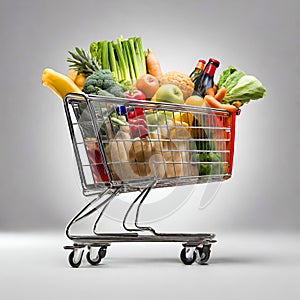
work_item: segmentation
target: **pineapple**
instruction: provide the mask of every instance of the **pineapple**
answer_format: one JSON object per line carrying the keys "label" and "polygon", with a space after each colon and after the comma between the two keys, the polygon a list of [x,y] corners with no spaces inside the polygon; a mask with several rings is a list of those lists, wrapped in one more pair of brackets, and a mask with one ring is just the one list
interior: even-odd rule
{"label": "pineapple", "polygon": [[67,59],[67,63],[68,61],[70,63],[69,68],[75,70],[79,73],[77,74],[82,74],[87,77],[88,76],[92,74],[93,72],[101,69],[99,65],[95,59],[92,59],[90,55],[83,49],[77,47],[75,48],[76,52],[74,52],[68,51],[68,52],[72,57]]}

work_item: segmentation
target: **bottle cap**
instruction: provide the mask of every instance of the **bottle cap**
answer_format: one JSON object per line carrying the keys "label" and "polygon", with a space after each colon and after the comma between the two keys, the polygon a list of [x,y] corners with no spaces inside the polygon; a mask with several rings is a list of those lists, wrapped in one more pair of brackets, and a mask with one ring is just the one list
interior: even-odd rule
{"label": "bottle cap", "polygon": [[206,61],[201,59],[197,61],[199,62],[197,63],[201,63],[206,64]]}
{"label": "bottle cap", "polygon": [[213,62],[217,67],[221,64],[220,63],[217,59],[211,58],[210,57],[209,62]]}
{"label": "bottle cap", "polygon": [[216,70],[217,66],[213,63],[214,64],[209,64],[205,71],[205,74],[209,74],[210,76],[214,76],[214,74]]}

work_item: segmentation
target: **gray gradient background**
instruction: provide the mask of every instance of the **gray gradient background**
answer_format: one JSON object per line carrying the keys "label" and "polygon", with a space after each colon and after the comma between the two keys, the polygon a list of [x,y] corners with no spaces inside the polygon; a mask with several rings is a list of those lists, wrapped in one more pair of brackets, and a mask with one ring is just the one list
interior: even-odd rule
{"label": "gray gradient background", "polygon": [[[1,172],[0,231],[4,233],[21,232],[25,233],[56,231],[62,233],[67,222],[81,208],[84,203],[75,173],[74,160],[62,104],[58,98],[41,84],[41,75],[44,67],[51,67],[63,73],[67,72],[67,51],[79,46],[87,49],[90,42],[99,39],[114,39],[122,33],[125,38],[134,35],[142,36],[145,48],[151,47],[160,59],[164,72],[175,68],[189,73],[198,58],[217,57],[221,62],[220,71],[231,64],[261,79],[267,89],[267,96],[262,100],[245,105],[237,121],[236,147],[233,178],[222,184],[212,203],[203,210],[199,210],[199,201],[191,199],[176,213],[156,224],[159,230],[206,231],[231,234],[250,231],[260,234],[283,232],[299,233],[300,226],[299,175],[299,65],[300,48],[299,39],[299,1],[168,1],[56,1],[27,1],[5,0],[0,3],[1,70],[0,74],[1,96],[1,116],[0,120],[1,140]],[[143,272],[135,263],[131,271]],[[214,269],[209,269],[209,277],[214,278]],[[29,273],[42,270],[29,267]],[[275,279],[275,284],[281,281],[279,275]],[[255,281],[254,270],[250,278]],[[241,287],[246,287],[246,278]],[[126,265],[121,265],[123,272]],[[154,276],[153,269],[149,272]]]}
{"label": "gray gradient background", "polygon": [[[115,1],[86,1],[87,10],[84,15],[81,1],[1,1],[0,17],[1,33],[1,112],[0,124],[2,146],[1,155],[1,176],[0,229],[5,230],[28,230],[62,228],[73,214],[83,203],[75,171],[74,161],[62,104],[58,98],[41,84],[41,73],[46,66],[67,73],[66,52],[77,46],[87,48],[91,41],[99,39],[114,39],[122,33],[125,37],[139,35],[143,37],[144,47],[151,47],[160,59],[164,71],[178,69],[189,72],[199,57],[218,57],[222,63],[219,72],[231,64],[261,79],[267,89],[267,96],[262,100],[245,106],[237,122],[236,151],[233,178],[223,184],[212,204],[203,211],[193,209],[193,201],[189,201],[185,207],[174,215],[176,223],[188,221],[190,228],[202,228],[207,225],[211,230],[224,229],[232,230],[243,229],[281,229],[298,230],[300,226],[298,215],[300,209],[298,176],[299,166],[299,111],[297,91],[299,75],[299,22],[297,1],[286,1],[284,5],[276,1],[165,1],[159,2],[127,1],[122,4]],[[164,222],[175,222],[171,219]]]}

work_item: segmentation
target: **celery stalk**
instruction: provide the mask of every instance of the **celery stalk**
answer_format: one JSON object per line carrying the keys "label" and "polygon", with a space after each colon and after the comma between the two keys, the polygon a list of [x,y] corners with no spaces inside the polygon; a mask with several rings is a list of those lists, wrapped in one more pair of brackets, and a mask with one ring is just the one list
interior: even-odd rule
{"label": "celery stalk", "polygon": [[136,37],[135,39],[138,51],[139,51],[139,54],[142,67],[142,74],[146,74],[147,72],[146,62],[146,58],[145,53],[143,49],[142,41],[141,37]]}
{"label": "celery stalk", "polygon": [[120,51],[121,54],[124,61],[124,69],[123,71],[125,75],[124,79],[125,81],[129,81],[131,80],[130,73],[128,66],[128,59],[126,55],[126,53],[122,45],[123,37],[124,36],[119,36],[121,37],[117,38],[117,44],[119,45]]}
{"label": "celery stalk", "polygon": [[126,69],[126,76],[129,76],[131,79],[130,66],[129,68],[130,62],[128,58],[126,49],[125,44],[126,44],[126,40],[122,40],[121,45],[122,43],[122,51],[125,63]]}
{"label": "celery stalk", "polygon": [[126,55],[128,59],[128,67],[130,72],[131,80],[132,84],[136,79],[134,68],[132,60],[130,53],[128,40],[125,41],[123,41],[124,45],[124,48],[126,52]]}
{"label": "celery stalk", "polygon": [[135,51],[137,59],[137,63],[139,71],[139,75],[142,75],[143,73],[143,68],[142,64],[141,57],[139,50],[139,48],[137,42],[136,37],[133,38]]}
{"label": "celery stalk", "polygon": [[128,39],[129,43],[129,47],[132,60],[135,73],[136,78],[139,78],[140,74],[139,73],[139,68],[138,64],[137,57],[135,50],[134,43],[134,39],[132,38],[130,38]]}
{"label": "celery stalk", "polygon": [[117,57],[120,69],[121,76],[122,80],[128,80],[128,77],[130,81],[130,77],[131,76],[127,76],[125,60],[124,59],[121,46],[118,42],[116,45],[115,43],[116,54],[117,52]]}
{"label": "celery stalk", "polygon": [[117,41],[120,45],[124,59],[125,65],[128,70],[128,60],[125,49],[124,44],[125,40],[122,39],[122,36],[118,38]]}
{"label": "celery stalk", "polygon": [[113,42],[111,41],[112,42],[108,42],[109,58],[109,64],[111,68],[111,70],[117,80],[119,80],[118,76],[117,71],[116,61],[114,53]]}
{"label": "celery stalk", "polygon": [[122,75],[121,73],[119,64],[117,60],[116,61],[116,72],[118,80],[118,82],[123,80]]}
{"label": "celery stalk", "polygon": [[102,42],[102,46],[101,44],[102,52],[102,69],[110,69],[110,67],[108,57],[109,52],[108,49],[108,42],[109,41],[105,40],[103,41]]}

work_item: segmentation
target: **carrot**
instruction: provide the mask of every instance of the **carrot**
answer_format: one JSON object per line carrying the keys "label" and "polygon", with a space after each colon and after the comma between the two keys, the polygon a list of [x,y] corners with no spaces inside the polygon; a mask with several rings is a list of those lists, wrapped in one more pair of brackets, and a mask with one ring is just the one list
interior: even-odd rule
{"label": "carrot", "polygon": [[206,91],[207,96],[208,95],[215,96],[215,92],[213,86],[212,88],[208,88]]}
{"label": "carrot", "polygon": [[215,95],[217,92],[218,88],[216,84],[214,83],[213,87],[214,93]]}
{"label": "carrot", "polygon": [[213,108],[222,109],[226,110],[231,113],[236,113],[237,108],[235,106],[228,104],[223,104],[218,101],[215,97],[208,95],[207,94],[204,98],[204,99],[209,106]]}
{"label": "carrot", "polygon": [[242,106],[242,102],[237,100],[238,101],[235,101],[231,104],[237,107],[238,108],[240,108]]}
{"label": "carrot", "polygon": [[152,51],[153,50],[148,50],[147,56],[146,57],[146,61],[148,73],[158,78],[162,76],[162,71],[159,60],[158,59],[154,54]]}
{"label": "carrot", "polygon": [[215,100],[216,99],[221,103],[222,101],[225,97],[226,93],[226,89],[225,87],[221,87],[217,92],[215,96]]}

